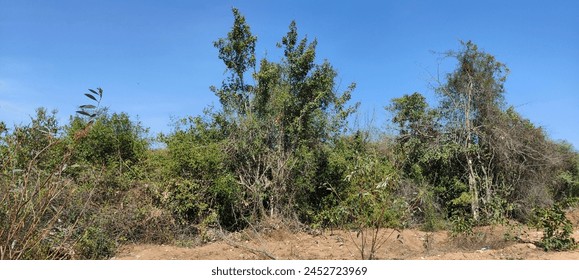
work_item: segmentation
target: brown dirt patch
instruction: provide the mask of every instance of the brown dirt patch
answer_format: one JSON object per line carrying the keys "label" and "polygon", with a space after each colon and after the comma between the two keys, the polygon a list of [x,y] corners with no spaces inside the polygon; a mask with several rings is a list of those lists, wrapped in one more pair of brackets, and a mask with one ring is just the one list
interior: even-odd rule
{"label": "brown dirt patch", "polygon": [[[121,247],[118,253],[113,259],[120,260],[263,260],[272,258],[286,260],[340,260],[361,259],[360,248],[363,239],[355,233],[341,230],[327,231],[316,234],[310,234],[302,232],[294,232],[284,229],[278,229],[259,234],[243,232],[222,236],[217,241],[193,247],[184,247],[164,245],[128,245]],[[486,227],[476,228],[474,236],[453,238],[445,231],[429,233],[414,229],[407,229],[400,232],[389,229],[380,230],[379,235],[386,239],[376,253],[376,259],[422,259],[445,260],[549,260],[553,259],[579,260],[579,249],[568,252],[545,252],[534,245],[541,237],[542,233],[522,226],[512,227]],[[570,212],[569,218],[573,221],[574,227],[578,229],[579,211]],[[505,233],[518,237],[510,241],[505,241]],[[579,230],[575,230],[574,238],[579,241]],[[367,244],[366,251],[371,246]]]}

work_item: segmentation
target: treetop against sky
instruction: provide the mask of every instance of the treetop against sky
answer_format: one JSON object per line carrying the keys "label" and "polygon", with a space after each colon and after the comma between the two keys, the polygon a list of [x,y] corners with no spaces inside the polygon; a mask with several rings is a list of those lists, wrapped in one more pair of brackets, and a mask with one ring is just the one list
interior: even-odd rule
{"label": "treetop against sky", "polygon": [[452,59],[444,59],[444,51],[460,49],[460,40],[471,40],[511,70],[506,83],[506,101],[534,123],[544,127],[552,138],[566,140],[579,148],[579,131],[577,125],[579,100],[579,1],[354,1],[350,2],[296,1],[80,1],[18,1],[0,0],[0,119],[10,124],[28,122],[35,108],[41,106],[58,109],[64,123],[83,101],[82,92],[89,88],[101,87],[105,90],[104,106],[136,116],[154,132],[169,132],[172,117],[201,114],[204,107],[218,104],[218,99],[209,89],[210,85],[220,86],[226,75],[213,42],[227,34],[233,23],[231,8],[236,7],[245,16],[253,34],[257,36],[256,53],[258,60],[264,57],[277,61],[284,52],[275,46],[287,32],[291,21],[296,20],[299,35],[318,40],[316,61],[329,60],[337,71],[342,92],[352,81],[358,85],[352,96],[352,102],[362,102],[359,119],[373,119],[376,126],[384,127],[389,117],[383,109],[394,98],[417,91],[426,95],[431,103],[436,101],[433,86],[457,65]]}

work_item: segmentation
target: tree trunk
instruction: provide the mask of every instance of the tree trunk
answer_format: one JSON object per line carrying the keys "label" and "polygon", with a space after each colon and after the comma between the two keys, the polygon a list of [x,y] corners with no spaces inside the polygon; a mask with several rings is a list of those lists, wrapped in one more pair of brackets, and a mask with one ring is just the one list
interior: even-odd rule
{"label": "tree trunk", "polygon": [[476,184],[476,177],[474,172],[472,160],[469,157],[467,161],[469,171],[468,178],[469,176],[468,180],[469,190],[472,196],[471,201],[471,210],[473,215],[473,219],[478,222],[479,216],[479,195],[478,190]]}
{"label": "tree trunk", "polygon": [[466,105],[465,112],[465,119],[466,139],[465,143],[466,153],[468,172],[468,179],[469,191],[471,195],[471,209],[474,221],[478,221],[479,217],[479,205],[478,190],[476,184],[476,175],[474,171],[473,162],[470,149],[471,149],[472,133],[472,125],[470,119],[470,115],[472,100],[474,92],[473,86],[473,82],[471,79],[468,84]]}

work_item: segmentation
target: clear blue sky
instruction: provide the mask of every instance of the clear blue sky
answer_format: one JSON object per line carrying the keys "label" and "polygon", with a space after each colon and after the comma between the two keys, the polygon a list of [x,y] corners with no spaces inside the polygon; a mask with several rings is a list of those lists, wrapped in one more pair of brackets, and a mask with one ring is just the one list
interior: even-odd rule
{"label": "clear blue sky", "polygon": [[219,86],[224,78],[224,66],[211,42],[226,35],[232,24],[231,7],[237,7],[245,16],[258,40],[257,47],[258,58],[280,59],[281,51],[274,46],[286,32],[291,20],[296,20],[299,34],[318,39],[317,59],[328,59],[339,72],[340,89],[344,90],[351,81],[359,84],[352,99],[362,102],[360,119],[374,119],[376,126],[384,127],[387,117],[383,108],[392,98],[417,91],[426,95],[434,104],[436,98],[430,86],[438,72],[453,70],[454,61],[441,61],[441,56],[433,53],[460,49],[459,40],[470,40],[512,69],[507,84],[506,101],[536,124],[544,127],[553,139],[564,139],[579,148],[579,1],[310,1],[170,1],[65,0],[59,1],[0,0],[0,119],[8,124],[27,123],[35,108],[58,109],[62,125],[85,99],[82,94],[89,88],[103,87],[105,94],[102,104],[117,112],[126,112],[142,121],[153,133],[170,131],[171,118],[200,114],[206,106],[219,103],[208,87],[214,85]]}

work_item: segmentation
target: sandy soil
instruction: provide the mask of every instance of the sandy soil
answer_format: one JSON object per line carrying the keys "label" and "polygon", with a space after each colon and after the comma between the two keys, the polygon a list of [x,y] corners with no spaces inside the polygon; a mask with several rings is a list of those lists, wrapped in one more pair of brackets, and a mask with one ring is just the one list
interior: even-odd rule
{"label": "sandy soil", "polygon": [[[367,232],[365,238],[355,232],[338,230],[313,233],[295,232],[278,228],[260,233],[250,232],[242,232],[225,235],[217,233],[216,241],[192,247],[140,244],[123,246],[113,259],[120,260],[253,260],[274,259],[297,260],[338,260],[361,259],[361,247],[368,253],[371,247],[372,239]],[[534,244],[541,239],[542,233],[523,226],[501,227],[482,227],[475,230],[474,237],[452,237],[445,231],[429,233],[414,229],[407,229],[400,232],[389,229],[383,229],[377,234],[384,242],[373,242],[382,246],[375,250],[377,259],[396,259],[487,260],[491,259],[506,260],[551,260],[555,259],[572,260],[579,260],[579,249],[568,252],[546,252]],[[574,238],[579,241],[579,209],[568,214],[575,228]],[[506,242],[505,234],[518,237]],[[366,239],[366,244],[361,243]]]}

